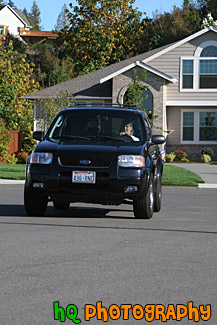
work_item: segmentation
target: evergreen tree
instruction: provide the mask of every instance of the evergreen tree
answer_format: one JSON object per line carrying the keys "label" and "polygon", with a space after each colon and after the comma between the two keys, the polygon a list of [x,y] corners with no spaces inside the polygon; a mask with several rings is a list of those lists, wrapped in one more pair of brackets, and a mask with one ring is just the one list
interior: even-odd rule
{"label": "evergreen tree", "polygon": [[26,7],[23,11],[27,18],[29,22],[32,27],[32,30],[41,30],[41,26],[40,25],[41,21],[40,12],[39,8],[35,0],[33,2],[32,8],[31,6],[31,10],[28,14]]}
{"label": "evergreen tree", "polygon": [[9,0],[8,3],[9,6],[13,9],[17,9],[17,8],[12,0]]}
{"label": "evergreen tree", "polygon": [[65,3],[61,10],[60,14],[58,15],[57,22],[54,28],[56,31],[60,31],[66,29],[69,24],[69,20],[67,14],[67,7]]}
{"label": "evergreen tree", "polygon": [[0,7],[5,5],[5,4],[4,0],[0,0]]}

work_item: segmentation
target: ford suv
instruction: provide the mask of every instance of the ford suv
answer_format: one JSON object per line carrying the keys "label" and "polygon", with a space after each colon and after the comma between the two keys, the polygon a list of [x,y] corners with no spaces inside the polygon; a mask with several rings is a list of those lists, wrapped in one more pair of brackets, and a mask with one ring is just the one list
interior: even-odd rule
{"label": "ford suv", "polygon": [[62,110],[53,121],[46,134],[40,131],[33,132],[33,138],[39,141],[34,151],[28,159],[26,169],[26,179],[24,193],[24,203],[27,214],[31,216],[43,216],[46,212],[48,202],[52,201],[55,209],[67,209],[72,202],[81,202],[108,205],[119,205],[123,203],[133,204],[134,218],[149,219],[153,216],[153,211],[157,212],[161,209],[163,163],[158,145],[165,142],[164,136],[153,134],[150,122],[145,112],[135,108],[122,105],[110,105],[108,107],[102,106],[88,106],[84,105]]}

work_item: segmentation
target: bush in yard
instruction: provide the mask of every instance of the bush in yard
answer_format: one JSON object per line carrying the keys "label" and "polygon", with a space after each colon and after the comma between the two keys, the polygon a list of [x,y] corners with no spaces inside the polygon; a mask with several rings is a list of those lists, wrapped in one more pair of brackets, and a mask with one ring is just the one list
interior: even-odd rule
{"label": "bush in yard", "polygon": [[174,158],[175,160],[176,154],[175,156],[174,152],[169,153],[171,154],[166,154],[165,156],[166,162],[173,162]]}
{"label": "bush in yard", "polygon": [[185,157],[180,160],[183,162],[190,162],[188,161],[190,160]]}
{"label": "bush in yard", "polygon": [[215,153],[214,152],[213,149],[212,149],[208,147],[204,147],[202,150],[202,155],[205,154],[211,156]]}
{"label": "bush in yard", "polygon": [[211,159],[210,155],[206,154],[203,154],[201,158],[201,159],[204,163],[208,163],[212,160]]}
{"label": "bush in yard", "polygon": [[27,152],[19,152],[16,154],[17,160],[18,158],[17,163],[20,164],[26,164],[28,157],[29,156]]}
{"label": "bush in yard", "polygon": [[15,154],[10,154],[12,155],[8,154],[7,154],[4,160],[8,163],[7,164],[13,165],[17,163],[18,159],[16,158]]}
{"label": "bush in yard", "polygon": [[1,138],[0,145],[0,158],[5,159],[5,158],[7,154],[9,149],[9,145],[11,140],[11,136],[9,132],[6,128],[5,123],[3,119],[0,119],[0,134]]}
{"label": "bush in yard", "polygon": [[35,147],[37,143],[32,137],[33,132],[30,127],[28,130],[26,130],[24,138],[22,142],[22,146],[21,150],[26,153],[31,154]]}
{"label": "bush in yard", "polygon": [[175,152],[176,156],[179,161],[185,161],[183,159],[187,157],[188,155],[185,151],[181,150],[179,150]]}

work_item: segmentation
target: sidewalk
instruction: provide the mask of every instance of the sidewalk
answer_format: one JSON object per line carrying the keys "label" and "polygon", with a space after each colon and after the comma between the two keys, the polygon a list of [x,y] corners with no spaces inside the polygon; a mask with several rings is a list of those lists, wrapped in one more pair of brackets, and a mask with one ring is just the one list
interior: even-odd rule
{"label": "sidewalk", "polygon": [[197,174],[204,180],[205,184],[199,184],[198,188],[216,188],[217,190],[217,163],[207,163],[209,164],[203,163],[170,163],[167,165],[173,165],[175,166],[184,168],[188,170]]}

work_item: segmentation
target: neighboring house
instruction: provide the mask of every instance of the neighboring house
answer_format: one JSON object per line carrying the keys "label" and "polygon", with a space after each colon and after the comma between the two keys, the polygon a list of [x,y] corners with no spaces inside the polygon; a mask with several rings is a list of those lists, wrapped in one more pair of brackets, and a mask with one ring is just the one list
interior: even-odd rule
{"label": "neighboring house", "polygon": [[166,150],[169,152],[182,149],[188,153],[190,159],[200,160],[201,154],[201,150],[204,146],[214,148],[215,154],[214,159],[217,159],[217,29],[213,27],[208,27],[182,40],[125,60],[88,74],[26,96],[25,99],[35,100],[34,111],[35,121],[34,128],[37,129],[37,114],[39,107],[37,107],[37,100],[45,96],[54,96],[60,91],[65,89],[72,93],[76,101],[94,103],[99,102],[112,103],[123,103],[125,94],[132,79],[132,68],[140,69],[147,69],[147,78],[144,82],[149,88],[149,96],[152,100],[146,105],[153,105],[152,113],[160,116],[155,120],[155,125],[164,130],[171,130],[172,132],[167,137]]}
{"label": "neighboring house", "polygon": [[19,38],[21,41],[22,39],[20,36],[20,31],[19,33],[20,28],[26,28],[24,29],[30,30],[31,27],[26,17],[22,11],[17,9],[12,9],[9,5],[5,5],[5,6],[0,7],[0,33],[1,37],[5,37],[7,33],[8,32],[14,36]]}
{"label": "neighboring house", "polygon": [[31,28],[27,18],[24,13],[20,10],[16,9],[12,9],[8,4],[4,6],[0,7],[0,39],[5,37],[8,32],[19,39],[26,44],[36,43],[41,42],[48,40],[54,40],[58,38],[58,34],[54,33],[50,31],[36,31],[30,30]]}

